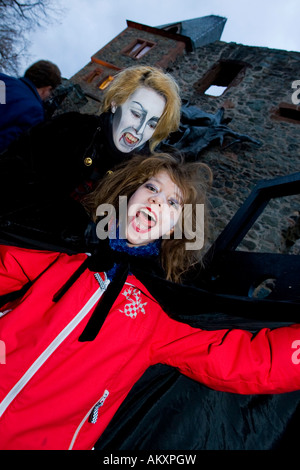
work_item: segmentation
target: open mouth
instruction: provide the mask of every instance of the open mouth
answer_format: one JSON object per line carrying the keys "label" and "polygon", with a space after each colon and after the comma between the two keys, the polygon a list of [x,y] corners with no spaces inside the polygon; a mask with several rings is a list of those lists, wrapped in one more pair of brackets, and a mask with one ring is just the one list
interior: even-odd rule
{"label": "open mouth", "polygon": [[132,135],[131,133],[127,132],[122,135],[120,140],[123,139],[127,145],[133,145],[139,142],[139,139]]}
{"label": "open mouth", "polygon": [[150,208],[144,207],[146,208],[140,209],[138,210],[135,217],[135,227],[138,232],[146,232],[153,228],[156,225],[157,221],[156,215],[152,212]]}

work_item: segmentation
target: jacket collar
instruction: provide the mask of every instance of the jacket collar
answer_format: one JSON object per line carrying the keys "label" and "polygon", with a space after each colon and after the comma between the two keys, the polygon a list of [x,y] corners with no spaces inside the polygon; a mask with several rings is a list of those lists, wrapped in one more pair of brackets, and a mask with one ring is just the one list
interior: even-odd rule
{"label": "jacket collar", "polygon": [[20,78],[20,80],[30,89],[40,103],[42,104],[43,102],[38,92],[36,87],[31,80],[25,77]]}

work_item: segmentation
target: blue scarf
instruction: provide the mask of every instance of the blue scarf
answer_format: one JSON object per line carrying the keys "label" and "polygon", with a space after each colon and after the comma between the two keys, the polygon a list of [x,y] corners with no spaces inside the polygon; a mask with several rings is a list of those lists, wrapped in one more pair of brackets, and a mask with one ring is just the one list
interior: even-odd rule
{"label": "blue scarf", "polygon": [[[109,244],[112,250],[126,253],[132,256],[147,258],[151,258],[160,254],[161,246],[161,239],[158,239],[145,245],[135,246],[129,246],[127,240],[119,237],[119,228],[117,225],[116,230],[116,238],[109,238]],[[118,266],[115,262],[114,266],[106,273],[108,277],[111,281],[117,270]]]}

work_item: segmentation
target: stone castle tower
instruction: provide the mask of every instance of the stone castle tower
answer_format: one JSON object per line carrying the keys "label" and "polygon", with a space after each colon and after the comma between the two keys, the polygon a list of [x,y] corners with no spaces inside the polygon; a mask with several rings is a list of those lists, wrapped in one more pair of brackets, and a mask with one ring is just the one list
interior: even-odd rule
{"label": "stone castle tower", "polygon": [[[198,155],[200,159],[211,166],[214,174],[214,181],[210,199],[213,224],[213,239],[224,228],[258,181],[291,174],[300,170],[300,93],[295,86],[300,78],[300,53],[224,42],[220,40],[227,19],[217,16],[209,16],[156,27],[152,27],[128,21],[126,29],[91,57],[91,61],[69,80],[79,86],[85,96],[85,100],[77,110],[87,113],[98,113],[104,91],[119,70],[135,64],[145,64],[158,66],[171,73],[180,85],[182,99],[213,115],[222,107],[227,124],[233,131],[247,135],[261,143],[257,146],[251,142],[227,140],[215,142]],[[299,252],[300,224],[299,219],[300,195],[272,201],[243,242],[243,249],[264,251],[287,252],[291,247]],[[287,233],[290,240],[286,240]]]}

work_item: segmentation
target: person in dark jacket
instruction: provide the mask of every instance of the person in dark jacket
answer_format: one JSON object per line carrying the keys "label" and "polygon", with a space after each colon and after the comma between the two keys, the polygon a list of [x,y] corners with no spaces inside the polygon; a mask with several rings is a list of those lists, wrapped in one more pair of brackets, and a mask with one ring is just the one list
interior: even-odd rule
{"label": "person in dark jacket", "polygon": [[35,127],[8,148],[0,158],[2,205],[0,212],[0,221],[2,232],[9,233],[12,237],[18,234],[23,238],[77,250],[83,249],[85,242],[84,233],[89,220],[80,204],[81,198],[92,190],[99,179],[119,163],[135,154],[147,155],[155,149],[158,144],[179,126],[181,104],[178,85],[171,76],[154,67],[144,66],[135,66],[119,72],[107,90],[100,115],[86,115],[72,112],[63,114]]}
{"label": "person in dark jacket", "polygon": [[4,85],[4,99],[1,105],[0,122],[0,153],[4,151],[7,147],[23,133],[32,127],[43,121],[45,116],[43,102],[49,98],[52,92],[61,82],[61,73],[58,67],[50,61],[40,60],[29,67],[22,78],[16,78],[0,72],[0,80]]}

